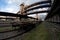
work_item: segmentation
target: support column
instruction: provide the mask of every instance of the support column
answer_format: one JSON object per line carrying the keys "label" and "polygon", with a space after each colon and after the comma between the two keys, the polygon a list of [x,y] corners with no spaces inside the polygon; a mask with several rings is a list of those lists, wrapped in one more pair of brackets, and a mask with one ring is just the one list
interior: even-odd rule
{"label": "support column", "polygon": [[36,17],[38,21],[38,14],[36,14]]}

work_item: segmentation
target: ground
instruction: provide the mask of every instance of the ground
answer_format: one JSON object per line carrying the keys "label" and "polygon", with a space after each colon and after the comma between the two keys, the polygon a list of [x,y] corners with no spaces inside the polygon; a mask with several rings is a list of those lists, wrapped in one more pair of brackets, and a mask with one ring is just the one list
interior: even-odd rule
{"label": "ground", "polygon": [[[60,28],[58,24],[53,23],[44,21],[44,22],[37,24],[36,23],[36,27],[35,27],[29,31],[26,32],[21,35],[17,35],[20,36],[16,38],[16,37],[12,39],[12,38],[8,40],[60,40]],[[6,36],[10,37],[8,36],[13,36],[21,33],[18,32],[20,31],[16,31],[12,32],[4,33],[0,33],[0,36],[1,39],[4,38],[8,37]],[[4,28],[2,29],[0,28],[0,32],[1,32],[1,30],[5,29]],[[12,28],[7,28],[10,30]],[[29,25],[28,27],[30,27]],[[22,31],[21,30],[21,32],[22,32]]]}
{"label": "ground", "polygon": [[42,22],[40,25],[36,26],[36,28],[27,33],[26,32],[22,38],[22,40],[60,40],[60,30],[59,28],[58,30],[59,26],[54,24],[55,23],[46,22]]}

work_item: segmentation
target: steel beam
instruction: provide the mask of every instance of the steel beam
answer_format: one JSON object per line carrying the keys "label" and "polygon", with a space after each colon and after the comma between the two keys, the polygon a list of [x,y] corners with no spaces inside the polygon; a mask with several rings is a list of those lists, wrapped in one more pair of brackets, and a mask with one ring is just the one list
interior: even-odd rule
{"label": "steel beam", "polygon": [[42,13],[48,13],[49,11],[50,10],[47,10],[43,11],[38,11],[30,13],[25,14],[27,15],[37,14]]}
{"label": "steel beam", "polygon": [[17,14],[6,12],[0,12],[0,15],[3,16],[10,16],[17,17],[22,16]]}
{"label": "steel beam", "polygon": [[27,9],[34,6],[42,4],[51,3],[51,1],[39,1],[41,2],[37,2],[26,7],[25,9]]}
{"label": "steel beam", "polygon": [[[12,13],[4,12],[0,12],[0,15],[3,16],[10,16],[17,17],[24,18],[28,18],[35,19],[35,18],[27,16],[27,14],[25,15],[16,14]],[[5,19],[4,17],[3,19]],[[9,19],[8,17],[7,19]]]}
{"label": "steel beam", "polygon": [[25,10],[25,12],[29,12],[29,11],[41,8],[44,8],[51,7],[51,5],[42,5],[40,6],[34,7],[27,10]]}
{"label": "steel beam", "polygon": [[0,18],[1,19],[16,19],[14,18]]}

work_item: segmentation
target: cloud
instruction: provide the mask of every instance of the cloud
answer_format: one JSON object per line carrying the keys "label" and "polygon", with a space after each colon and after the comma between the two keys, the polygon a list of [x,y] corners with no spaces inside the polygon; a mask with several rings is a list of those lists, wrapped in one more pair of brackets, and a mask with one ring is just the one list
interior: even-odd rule
{"label": "cloud", "polygon": [[[0,11],[8,12],[17,13],[18,9],[19,11],[19,5],[18,7],[19,1],[20,0],[16,1],[18,0],[5,0],[4,2],[8,5],[4,5],[6,6],[0,8]],[[1,5],[0,4],[0,6],[1,6]]]}
{"label": "cloud", "polygon": [[[1,11],[10,12],[17,13],[19,10],[19,5],[23,2],[25,2],[26,5],[31,4],[37,2],[42,0],[5,0],[3,1],[5,1],[7,5],[6,4],[5,8],[1,8],[0,12]],[[37,9],[40,10],[47,10],[45,9]],[[42,14],[45,15],[47,14]],[[43,0],[41,1],[45,1]]]}
{"label": "cloud", "polygon": [[15,9],[12,8],[6,8],[5,11],[11,12],[15,12],[13,10]]}
{"label": "cloud", "polygon": [[7,0],[4,2],[7,2],[9,4],[15,3],[19,3],[21,1],[19,0]]}
{"label": "cloud", "polygon": [[1,11],[8,12],[14,13],[17,13],[19,9],[17,9],[19,8],[15,6],[11,6],[7,5],[5,8],[1,8],[0,12]]}
{"label": "cloud", "polygon": [[[6,6],[0,8],[0,11],[4,11],[5,12],[17,13],[20,9],[19,6],[21,3],[23,3],[24,1],[25,5],[29,5],[39,1],[45,1],[45,0],[4,0],[4,1],[7,4]],[[47,13],[40,13],[38,17],[41,18],[43,20],[47,14]],[[42,9],[38,9],[33,11],[43,11],[43,10],[47,10],[48,8],[42,8]],[[36,18],[36,14],[33,14],[33,15],[27,15],[31,17],[35,17]],[[44,16],[42,17],[42,15]],[[2,6],[0,5],[0,6]],[[43,19],[42,18],[43,18]]]}

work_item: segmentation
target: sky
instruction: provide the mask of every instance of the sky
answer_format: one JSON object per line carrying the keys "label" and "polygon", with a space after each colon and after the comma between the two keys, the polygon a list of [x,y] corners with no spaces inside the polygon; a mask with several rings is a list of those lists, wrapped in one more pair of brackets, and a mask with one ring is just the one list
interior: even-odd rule
{"label": "sky", "polygon": [[[37,2],[42,1],[46,1],[44,0],[0,0],[0,11],[6,12],[17,13],[18,12],[20,8],[19,7],[20,4],[24,2],[26,4],[24,5],[29,5],[34,3]],[[46,15],[46,13],[42,13],[44,14],[40,14],[42,15]],[[42,10],[44,10],[43,8]]]}
{"label": "sky", "polygon": [[36,0],[38,1],[34,0],[0,0],[0,11],[10,12],[17,13],[19,10],[19,5],[24,2],[26,5],[29,5],[39,1],[45,1],[43,0]]}

